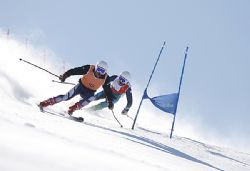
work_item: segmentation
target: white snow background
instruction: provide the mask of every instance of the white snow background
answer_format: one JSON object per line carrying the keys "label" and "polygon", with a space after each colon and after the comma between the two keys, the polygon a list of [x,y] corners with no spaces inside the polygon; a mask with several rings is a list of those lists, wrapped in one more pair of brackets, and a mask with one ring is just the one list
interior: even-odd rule
{"label": "white snow background", "polygon": [[[7,38],[2,35],[0,37],[0,96],[1,100],[0,107],[0,171],[36,171],[40,170],[63,171],[80,171],[84,170],[95,171],[118,171],[138,170],[149,171],[162,170],[175,171],[218,170],[241,171],[250,170],[250,155],[246,152],[241,152],[235,149],[215,146],[206,144],[192,139],[179,136],[176,132],[171,140],[169,137],[169,131],[171,120],[166,124],[164,116],[155,115],[149,110],[143,110],[148,114],[144,117],[140,117],[135,130],[131,130],[132,120],[120,114],[121,110],[124,106],[125,101],[118,102],[115,107],[115,114],[125,127],[121,129],[114,119],[110,111],[106,109],[97,113],[88,113],[82,110],[76,112],[74,116],[82,116],[86,119],[84,123],[79,123],[60,117],[40,112],[35,104],[40,101],[53,96],[66,93],[72,86],[51,82],[55,77],[20,61],[19,58],[25,59],[42,66],[58,75],[63,72],[57,62],[61,60],[52,52],[48,51],[46,56],[50,56],[45,61],[42,54],[43,49],[38,47],[31,46],[27,47],[23,42],[13,39]],[[67,107],[77,101],[80,97],[76,97],[71,100],[57,104],[48,109],[60,112],[67,110]],[[140,96],[135,86],[134,93],[134,98],[138,100]],[[76,77],[66,80],[70,82],[76,82],[79,77]],[[133,118],[136,106],[130,113]]]}

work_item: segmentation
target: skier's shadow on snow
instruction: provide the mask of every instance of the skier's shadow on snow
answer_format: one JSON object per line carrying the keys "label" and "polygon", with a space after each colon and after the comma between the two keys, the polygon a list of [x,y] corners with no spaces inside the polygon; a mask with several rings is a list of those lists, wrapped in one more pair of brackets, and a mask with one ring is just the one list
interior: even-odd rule
{"label": "skier's shadow on snow", "polygon": [[109,128],[103,126],[97,125],[90,123],[84,122],[84,124],[90,126],[113,132],[124,136],[124,138],[135,143],[137,143],[163,152],[172,154],[173,155],[201,164],[202,164],[217,170],[223,171],[223,170],[208,163],[201,160],[195,158],[187,154],[173,148],[165,145],[161,143],[155,141],[151,139],[145,137],[134,135],[130,133],[120,131]]}

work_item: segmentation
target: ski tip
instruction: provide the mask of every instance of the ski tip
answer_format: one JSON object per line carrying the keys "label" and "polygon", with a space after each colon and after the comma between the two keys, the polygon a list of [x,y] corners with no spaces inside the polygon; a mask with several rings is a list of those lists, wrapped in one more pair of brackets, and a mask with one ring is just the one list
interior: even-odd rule
{"label": "ski tip", "polygon": [[79,122],[84,122],[84,118],[83,117],[79,117],[72,116],[68,117],[65,117],[71,120],[73,120]]}
{"label": "ski tip", "polygon": [[41,107],[40,104],[37,104],[37,105],[41,112],[44,112],[42,105]]}
{"label": "ski tip", "polygon": [[84,118],[83,117],[79,117],[78,120],[80,122],[84,122]]}

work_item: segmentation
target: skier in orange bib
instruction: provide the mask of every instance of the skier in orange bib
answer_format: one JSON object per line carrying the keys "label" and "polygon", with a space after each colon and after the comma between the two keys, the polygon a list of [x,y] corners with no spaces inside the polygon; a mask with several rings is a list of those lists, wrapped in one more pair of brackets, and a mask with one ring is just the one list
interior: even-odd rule
{"label": "skier in orange bib", "polygon": [[108,66],[106,62],[105,61],[101,61],[94,65],[85,65],[81,67],[74,68],[67,71],[62,75],[58,78],[63,82],[69,77],[73,75],[83,75],[81,79],[79,79],[79,83],[75,86],[68,92],[64,95],[59,95],[40,102],[39,106],[42,111],[44,107],[50,106],[48,105],[53,105],[62,101],[66,101],[72,98],[77,95],[79,95],[83,98],[80,101],[69,107],[68,112],[69,115],[72,115],[74,111],[78,110],[87,105],[90,101],[89,99],[94,96],[95,91],[98,89],[102,86],[106,95],[109,109],[112,110],[114,106],[112,101],[113,99],[112,92],[109,85],[107,84],[110,82],[110,78],[108,74],[107,73]]}

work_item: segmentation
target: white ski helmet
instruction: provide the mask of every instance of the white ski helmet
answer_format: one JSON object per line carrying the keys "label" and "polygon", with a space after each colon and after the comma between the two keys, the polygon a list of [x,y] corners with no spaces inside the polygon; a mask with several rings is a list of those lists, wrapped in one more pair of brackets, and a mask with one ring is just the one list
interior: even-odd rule
{"label": "white ski helmet", "polygon": [[122,71],[124,72],[120,73],[119,77],[120,76],[124,78],[129,82],[131,78],[131,76],[129,72],[127,71]]}
{"label": "white ski helmet", "polygon": [[97,63],[95,68],[97,71],[98,66],[99,67],[105,70],[106,74],[108,69],[108,64],[104,61],[100,61],[98,62]]}

